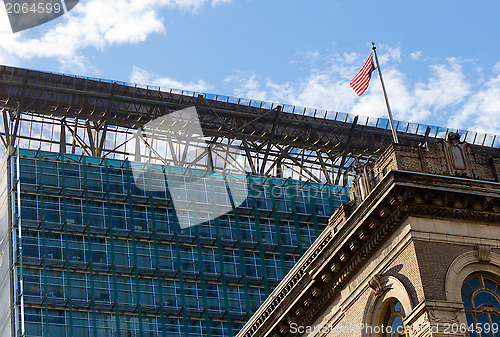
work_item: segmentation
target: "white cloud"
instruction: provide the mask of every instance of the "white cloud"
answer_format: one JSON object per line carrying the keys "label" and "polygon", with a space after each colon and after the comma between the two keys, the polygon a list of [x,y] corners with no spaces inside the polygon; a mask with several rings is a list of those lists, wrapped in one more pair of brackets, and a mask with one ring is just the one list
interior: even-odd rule
{"label": "white cloud", "polygon": [[[266,91],[262,89],[262,84],[260,83],[257,75],[252,73],[243,73],[239,71],[235,71],[235,73],[225,78],[223,82],[232,83],[236,83],[236,86],[234,90],[234,95],[242,97],[247,97],[251,99],[268,100],[268,96],[271,97]],[[278,92],[276,96],[277,98],[282,92]]]}
{"label": "white cloud", "polygon": [[[391,85],[391,92],[396,94],[396,99],[399,103],[394,110],[398,111],[398,118],[411,121],[421,122],[426,120],[435,115],[440,111],[457,109],[458,106],[464,102],[471,92],[472,84],[468,82],[463,72],[461,64],[454,58],[449,58],[446,63],[433,65],[429,66],[431,75],[425,82],[418,82],[412,85],[405,79],[397,85]],[[402,76],[403,74],[396,70],[396,76]]]}
{"label": "white cloud", "polygon": [[493,68],[493,72],[496,73],[500,73],[500,61],[496,63]]}
{"label": "white cloud", "polygon": [[444,107],[444,106],[457,104],[463,101],[470,93],[471,84],[466,79],[461,65],[456,58],[448,58],[448,64],[431,65],[430,67],[434,76],[429,79],[427,83],[416,83],[415,93],[419,99],[420,104],[424,106],[432,106],[439,109]]}
{"label": "white cloud", "polygon": [[416,60],[420,59],[423,53],[422,51],[418,51],[411,53],[410,56],[412,60]]}
{"label": "white cloud", "polygon": [[[314,59],[311,64],[314,68],[307,77],[293,82],[279,83],[269,78],[263,79],[257,74],[238,71],[227,77],[224,81],[235,85],[234,94],[252,99],[277,101],[283,103],[325,109],[335,109],[339,111],[350,111],[354,101],[357,96],[348,85],[350,78],[358,70],[360,56],[354,53],[339,54],[331,55],[325,58],[319,56],[316,51],[303,56],[308,60]],[[318,66],[317,63],[324,63],[326,58],[326,65]]]}
{"label": "white cloud", "polygon": [[216,5],[227,4],[232,3],[232,0],[212,0],[211,5],[213,7],[218,6]]}
{"label": "white cloud", "polygon": [[[236,87],[234,91],[235,95],[247,97],[253,99],[277,101],[295,105],[374,116],[383,116],[385,109],[385,104],[381,95],[380,85],[375,84],[370,86],[366,94],[359,98],[350,87],[349,83],[365,60],[368,55],[360,55],[356,53],[333,54],[326,57],[320,56],[318,52],[304,54],[306,59],[314,59],[313,68],[306,78],[302,78],[292,82],[278,83],[271,79],[262,79],[256,74],[247,74],[238,70],[224,80],[233,83]],[[401,53],[399,47],[390,49],[388,56],[383,59],[381,63],[395,62],[401,60]],[[396,84],[397,76],[392,76],[393,72],[388,67],[387,78],[391,83]],[[320,67],[317,63],[324,63]]]}
{"label": "white cloud", "polygon": [[[403,73],[394,69],[388,68],[384,73],[384,82],[388,93],[390,106],[396,118],[404,120],[411,120],[411,115],[406,109],[408,104],[412,104],[413,99],[406,85],[407,81]],[[372,74],[371,82],[367,93],[360,97],[354,99],[352,111],[354,114],[380,117],[387,118],[387,110],[380,81],[378,74]],[[348,89],[351,91],[353,90],[347,85]]]}
{"label": "white cloud", "polygon": [[484,132],[500,134],[500,74],[498,76],[486,82],[480,90],[471,95],[461,110],[451,116],[448,121],[451,126],[459,128],[479,131]]}
{"label": "white cloud", "polygon": [[381,64],[389,63],[390,62],[394,62],[398,63],[401,62],[401,50],[399,46],[398,47],[394,47],[383,45],[384,52],[382,55],[378,55]]}
{"label": "white cloud", "polygon": [[[206,4],[216,5],[231,2],[227,0],[91,0],[80,2],[72,11],[60,18],[61,22],[54,26],[37,38],[28,38],[26,32],[13,34],[3,33],[0,37],[3,46],[10,46],[0,50],[0,60],[7,59],[11,65],[16,60],[45,57],[60,59],[62,71],[68,70],[82,72],[88,69],[88,63],[81,52],[84,48],[91,47],[101,50],[111,45],[130,43],[139,43],[145,41],[150,34],[165,34],[164,20],[159,12],[163,8],[176,8],[182,11],[196,12]],[[6,14],[2,11],[4,18],[0,18],[3,24],[0,28],[1,32],[6,32],[10,30]]]}
{"label": "white cloud", "polygon": [[212,90],[212,86],[202,80],[198,80],[197,82],[182,82],[166,77],[161,76],[157,74],[152,73],[142,69],[134,65],[130,77],[130,82],[145,85],[156,86],[165,89],[169,88],[176,89],[188,90],[202,92],[206,92]]}
{"label": "white cloud", "polygon": [[[484,74],[477,73],[473,78],[464,72],[463,66],[464,62],[456,58],[449,58],[440,63],[428,65],[429,73],[427,78],[418,82],[412,81],[400,68],[400,61],[403,56],[398,47],[391,50],[385,58],[381,59],[383,73],[392,111],[396,119],[403,121],[437,124],[447,124],[452,127],[500,134],[500,75],[481,81],[476,78]],[[327,57],[327,63],[319,67],[317,62],[307,76],[292,82],[280,83],[268,78],[263,79],[256,74],[247,74],[238,70],[225,80],[235,85],[234,93],[239,96],[257,99],[281,102],[302,106],[338,111],[367,116],[386,117],[387,111],[378,75],[374,73],[368,90],[359,98],[348,84],[365,60],[366,55],[351,54],[333,54]],[[493,70],[500,68],[500,61]],[[315,55],[316,61],[322,57]]]}

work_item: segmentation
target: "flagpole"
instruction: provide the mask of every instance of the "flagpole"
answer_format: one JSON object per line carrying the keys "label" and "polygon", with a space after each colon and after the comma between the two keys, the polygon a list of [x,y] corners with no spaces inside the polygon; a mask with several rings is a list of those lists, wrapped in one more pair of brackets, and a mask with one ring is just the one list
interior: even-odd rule
{"label": "flagpole", "polygon": [[373,41],[372,43],[372,48],[375,58],[376,64],[378,71],[383,91],[386,105],[387,107],[392,134],[394,142],[395,143],[399,143],[395,128],[393,119],[392,114],[389,103],[388,98],[383,80],[381,71],[376,51],[375,43]]}

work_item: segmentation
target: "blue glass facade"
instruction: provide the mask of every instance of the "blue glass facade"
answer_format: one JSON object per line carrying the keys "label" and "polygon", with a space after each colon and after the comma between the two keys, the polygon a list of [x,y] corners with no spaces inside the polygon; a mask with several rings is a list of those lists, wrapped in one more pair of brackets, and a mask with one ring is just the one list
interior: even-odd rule
{"label": "blue glass facade", "polygon": [[[342,203],[348,200],[346,191],[339,187],[282,179],[251,176],[230,178],[247,180],[248,196],[243,204],[224,215],[196,226],[181,228],[167,187],[153,191],[144,191],[135,185],[129,162],[28,150],[9,156],[10,178],[10,224],[12,252],[14,328],[16,335],[35,336],[233,336],[265,299],[325,227],[329,216]],[[206,198],[207,207],[217,207],[217,201],[224,197],[211,189],[210,177],[198,170],[188,173],[198,178],[188,193],[200,193],[200,199]]]}

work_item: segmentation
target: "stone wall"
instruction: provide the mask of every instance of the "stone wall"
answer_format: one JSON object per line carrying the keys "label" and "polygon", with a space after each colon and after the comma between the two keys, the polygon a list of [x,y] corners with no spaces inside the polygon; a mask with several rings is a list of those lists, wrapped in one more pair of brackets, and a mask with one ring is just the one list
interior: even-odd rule
{"label": "stone wall", "polygon": [[[447,275],[452,264],[458,258],[468,253],[476,256],[478,244],[491,247],[491,253],[500,253],[500,225],[458,221],[409,217],[399,227],[388,239],[383,246],[374,253],[342,289],[340,294],[317,320],[311,326],[312,333],[306,333],[302,336],[324,336],[322,328],[331,328],[329,336],[371,336],[361,326],[381,324],[378,310],[382,310],[379,302],[394,296],[404,304],[407,317],[405,324],[416,329],[412,336],[441,336],[437,331],[432,331],[431,326],[442,330],[451,324],[466,324],[463,308],[460,303],[450,302],[446,295]],[[394,280],[401,282],[403,291],[394,285]],[[373,279],[380,280],[380,290],[374,285]],[[414,328],[420,324],[427,325],[426,330]],[[410,305],[404,302],[405,291],[409,299]],[[447,336],[463,336],[457,333]]]}

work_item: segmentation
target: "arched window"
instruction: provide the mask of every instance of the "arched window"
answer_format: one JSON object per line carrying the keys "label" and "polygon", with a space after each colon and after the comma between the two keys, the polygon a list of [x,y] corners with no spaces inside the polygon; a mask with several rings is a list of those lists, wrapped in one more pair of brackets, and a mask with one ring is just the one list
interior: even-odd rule
{"label": "arched window", "polygon": [[492,277],[480,274],[481,275],[473,275],[466,280],[463,285],[461,291],[462,298],[466,314],[470,335],[480,337],[491,336],[500,337],[500,283]]}
{"label": "arched window", "polygon": [[[383,332],[382,336],[387,337],[394,337],[405,336],[405,328],[403,322],[405,316],[405,312],[403,307],[400,301],[394,298],[387,303],[385,309],[385,313],[383,317],[383,326],[386,327]],[[387,327],[391,327],[390,329]]]}
{"label": "arched window", "polygon": [[[374,276],[370,281],[369,286],[373,289],[368,299],[363,322],[367,328],[363,331],[362,336],[367,337],[396,337],[405,336],[406,328],[404,325],[405,319],[414,309],[414,305],[404,284],[395,276]],[[386,329],[387,326],[391,328]]]}

